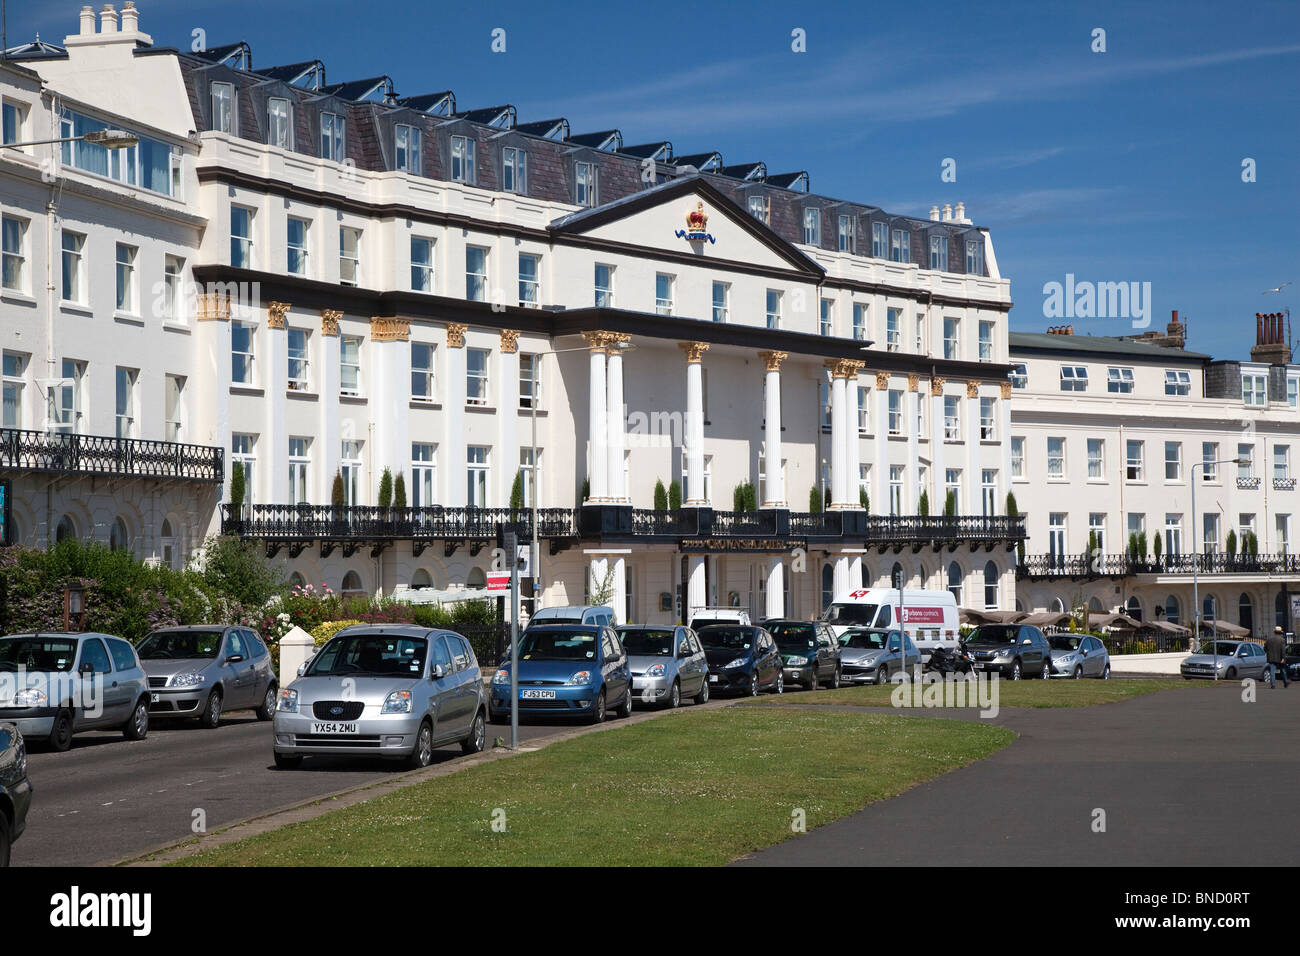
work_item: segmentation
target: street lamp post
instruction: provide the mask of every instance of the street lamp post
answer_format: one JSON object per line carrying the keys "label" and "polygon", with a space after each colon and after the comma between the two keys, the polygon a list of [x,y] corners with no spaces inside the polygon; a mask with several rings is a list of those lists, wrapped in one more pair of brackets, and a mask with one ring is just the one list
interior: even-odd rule
{"label": "street lamp post", "polygon": [[89,132],[79,136],[0,144],[5,148],[15,149],[33,146],[67,143],[82,141],[108,149],[114,150],[128,148],[138,145],[139,140],[136,135],[126,131],[114,129],[103,129]]}
{"label": "street lamp post", "polygon": [[[1236,458],[1211,461],[1194,462],[1190,470],[1191,484],[1191,510],[1193,553],[1192,561],[1193,579],[1194,628],[1193,640],[1198,651],[1200,646],[1200,626],[1202,609],[1199,599],[1199,575],[1200,553],[1197,541],[1196,482],[1196,471],[1198,467],[1202,468],[1206,465],[1234,464],[1240,466],[1248,464],[1247,459]],[[1212,640],[1213,666],[1213,679],[1217,681],[1217,641]]]}

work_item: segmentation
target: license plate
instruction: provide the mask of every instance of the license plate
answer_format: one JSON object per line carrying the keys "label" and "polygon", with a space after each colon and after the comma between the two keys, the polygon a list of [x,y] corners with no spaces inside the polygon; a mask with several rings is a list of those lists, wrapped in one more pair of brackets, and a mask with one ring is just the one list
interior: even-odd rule
{"label": "license plate", "polygon": [[354,722],[313,722],[311,733],[315,735],[356,735],[358,731],[358,724]]}
{"label": "license plate", "polygon": [[151,696],[151,702],[156,703],[160,701],[160,694],[154,692]]}
{"label": "license plate", "polygon": [[556,692],[553,690],[543,690],[525,689],[520,691],[520,699],[537,699],[552,700],[556,698]]}
{"label": "license plate", "polygon": [[986,668],[986,664],[981,662],[973,662],[973,668],[977,670],[982,670]]}
{"label": "license plate", "polygon": [[714,674],[709,676],[709,683],[718,683],[718,675]]}

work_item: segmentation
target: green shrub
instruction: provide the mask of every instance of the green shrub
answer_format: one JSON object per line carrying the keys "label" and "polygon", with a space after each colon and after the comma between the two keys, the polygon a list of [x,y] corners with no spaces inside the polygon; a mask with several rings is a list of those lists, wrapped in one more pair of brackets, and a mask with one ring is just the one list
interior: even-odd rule
{"label": "green shrub", "polygon": [[[921,516],[929,516],[929,500],[927,490],[922,490],[918,503],[918,514]],[[865,497],[865,488],[862,493]]]}
{"label": "green shrub", "polygon": [[200,552],[198,560],[202,578],[209,592],[234,602],[241,608],[256,610],[261,608],[274,596],[285,593],[287,582],[282,569],[269,563],[265,557],[264,547],[261,541],[250,541],[231,536],[219,536],[207,539]]}
{"label": "green shrub", "polygon": [[520,470],[516,472],[510,493],[509,504],[510,509],[517,511],[522,509],[524,501],[523,486],[523,472]]}
{"label": "green shrub", "polygon": [[382,472],[377,495],[377,504],[379,508],[387,509],[391,507],[393,494],[393,479],[392,474],[389,468],[385,467]]}
{"label": "green shrub", "polygon": [[335,507],[343,507],[346,503],[346,491],[344,481],[340,471],[336,471],[331,487],[331,504]]}
{"label": "green shrub", "polygon": [[668,509],[668,495],[661,478],[655,482],[653,505],[654,510],[663,511]]}
{"label": "green shrub", "polygon": [[393,507],[399,509],[403,509],[407,507],[407,501],[406,490],[403,472],[399,471],[396,475],[394,480],[393,499]]}
{"label": "green shrub", "polygon": [[236,461],[232,468],[230,484],[230,502],[233,510],[237,515],[243,504],[246,492],[246,480],[243,462]]}
{"label": "green shrub", "polygon": [[819,513],[823,511],[823,499],[821,491],[815,484],[810,488],[809,495],[809,511],[812,513]]}
{"label": "green shrub", "polygon": [[324,622],[318,625],[309,632],[316,648],[321,647],[338,632],[347,627],[364,623],[358,620],[341,620]]}
{"label": "green shrub", "polygon": [[682,505],[682,491],[680,481],[674,480],[670,483],[668,492],[669,502],[669,508],[672,510],[679,510]]}

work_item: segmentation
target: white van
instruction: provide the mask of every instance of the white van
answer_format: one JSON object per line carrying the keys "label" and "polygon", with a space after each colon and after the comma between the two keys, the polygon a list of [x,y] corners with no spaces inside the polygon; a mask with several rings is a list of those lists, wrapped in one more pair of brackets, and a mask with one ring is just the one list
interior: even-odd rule
{"label": "white van", "polygon": [[528,620],[528,624],[567,624],[613,626],[613,609],[607,606],[563,606],[537,609]]}
{"label": "white van", "polygon": [[694,609],[690,623],[691,629],[697,631],[702,627],[713,624],[726,624],[748,626],[752,623],[748,611],[738,607],[701,607]]}
{"label": "white van", "polygon": [[839,636],[853,627],[900,628],[908,634],[926,659],[934,648],[940,646],[956,649],[959,636],[959,614],[954,596],[948,590],[904,589],[901,593],[895,588],[863,588],[854,590],[831,604],[823,618]]}

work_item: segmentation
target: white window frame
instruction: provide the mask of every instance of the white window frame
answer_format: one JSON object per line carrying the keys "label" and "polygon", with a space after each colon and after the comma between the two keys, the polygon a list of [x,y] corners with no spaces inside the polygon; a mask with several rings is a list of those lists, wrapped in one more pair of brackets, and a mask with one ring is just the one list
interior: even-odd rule
{"label": "white window frame", "polygon": [[115,309],[118,314],[139,315],[139,299],[136,269],[136,263],[139,253],[139,247],[118,241],[115,245]]}
{"label": "white window frame", "polygon": [[[339,229],[339,284],[353,287],[358,286],[361,280],[362,260],[362,252],[361,248],[363,235],[362,229],[356,227],[341,225]],[[349,237],[353,240],[353,247],[349,255],[348,242]]]}
{"label": "white window frame", "polygon": [[712,284],[712,321],[716,323],[729,323],[730,283],[714,280]]}
{"label": "white window frame", "polygon": [[577,162],[575,166],[574,176],[575,194],[575,204],[582,207],[591,208],[598,205],[598,167],[592,162]]}
{"label": "white window frame", "polygon": [[136,413],[136,395],[140,370],[119,366],[115,370],[115,434],[118,439],[130,439],[138,437]]}
{"label": "white window frame", "polygon": [[476,141],[473,137],[462,135],[452,135],[450,142],[450,180],[472,186],[476,184]]}
{"label": "white window frame", "polygon": [[[491,352],[488,348],[466,348],[466,386],[465,405],[471,407],[486,407],[490,405],[490,374]],[[476,364],[480,359],[481,363],[476,369]]]}
{"label": "white window frame", "polygon": [[504,191],[510,192],[521,195],[527,195],[527,152],[517,147],[504,147],[502,151],[502,187]]}
{"label": "white window frame", "polygon": [[1087,390],[1089,380],[1087,366],[1061,365],[1060,370],[1060,391],[1080,392]]}
{"label": "white window frame", "polygon": [[[593,287],[594,305],[599,308],[614,308],[615,298],[615,266],[603,263],[595,263],[593,274]],[[601,285],[603,274],[605,285]]]}
{"label": "white window frame", "polygon": [[674,311],[675,285],[675,275],[657,271],[655,281],[655,313],[662,315],[672,315]]}
{"label": "white window frame", "polygon": [[83,305],[87,304],[85,276],[85,234],[63,229],[60,240],[61,286],[61,301]]}
{"label": "white window frame", "polygon": [[0,427],[16,429],[22,429],[24,425],[24,405],[23,401],[29,357],[26,353],[4,350],[0,357],[0,373],[2,373],[2,397],[3,407],[10,417],[0,421]]}
{"label": "white window frame", "polygon": [[466,451],[466,479],[467,483],[466,506],[471,507],[487,508],[488,500],[491,459],[491,447],[484,445],[468,445]]}
{"label": "white window frame", "polygon": [[[428,294],[434,293],[435,289],[434,283],[435,273],[434,257],[435,251],[435,240],[428,237],[411,235],[409,239],[409,243],[411,274],[411,290]],[[417,251],[420,247],[427,251],[427,260],[417,259]]]}
{"label": "white window frame", "polygon": [[329,111],[323,111],[320,115],[320,133],[319,154],[321,159],[340,163],[344,162],[346,154],[346,119],[342,115]]}
{"label": "white window frame", "polygon": [[286,332],[287,368],[287,389],[293,391],[308,391],[310,383],[310,330],[301,328],[289,327]]}
{"label": "white window frame", "polygon": [[[536,309],[542,308],[541,289],[542,259],[540,254],[536,253],[520,252],[518,256],[518,290],[520,307]],[[526,260],[531,262],[532,266],[531,276],[526,274],[524,266]]]}
{"label": "white window frame", "polygon": [[1012,436],[1010,440],[1010,458],[1011,476],[1013,480],[1023,479],[1026,477],[1025,470],[1024,444],[1025,440],[1023,436]]}
{"label": "white window frame", "polygon": [[[3,236],[1,276],[4,290],[25,294],[29,293],[29,275],[27,249],[27,238],[29,231],[29,220],[14,216],[6,215],[0,218],[0,232]],[[11,242],[11,237],[16,237],[16,242]]]}
{"label": "white window frame", "polygon": [[1066,438],[1062,436],[1047,436],[1047,468],[1046,475],[1049,480],[1064,480],[1066,476]]}
{"label": "white window frame", "polygon": [[235,86],[231,83],[218,81],[210,84],[210,95],[212,130],[238,136]]}
{"label": "white window frame", "polygon": [[[339,387],[341,396],[356,397],[362,395],[364,386],[363,375],[363,337],[355,335],[340,335],[340,366]],[[354,361],[349,361],[349,349],[353,346]]]}
{"label": "white window frame", "polygon": [[1113,394],[1132,394],[1135,387],[1134,369],[1127,367],[1116,367],[1112,366],[1107,368],[1107,392]]}
{"label": "white window frame", "polygon": [[[437,367],[437,348],[434,343],[411,341],[411,401],[423,403],[436,403]],[[427,365],[417,364],[417,355],[427,356]],[[420,385],[417,389],[417,381]]]}
{"label": "white window frame", "polygon": [[[286,222],[286,269],[289,274],[306,277],[310,276],[310,245],[311,221],[300,217],[289,216]],[[293,229],[294,225],[301,225],[302,229],[300,243],[295,243],[293,237]],[[299,268],[295,269],[295,257]]]}
{"label": "white window frame", "polygon": [[1145,478],[1145,442],[1140,439],[1126,439],[1125,448],[1125,480],[1132,482],[1143,482]]}
{"label": "white window frame", "polygon": [[412,494],[411,503],[412,507],[423,508],[433,507],[436,503],[438,495],[437,476],[437,444],[426,442],[412,442],[411,447]]}
{"label": "white window frame", "polygon": [[289,481],[288,485],[289,501],[290,505],[309,504],[311,500],[309,477],[311,460],[310,451],[312,441],[310,437],[292,436],[288,440],[288,455]]}
{"label": "white window frame", "polygon": [[401,172],[406,172],[416,175],[422,175],[422,130],[417,126],[406,124],[394,124],[394,170]]}
{"label": "white window frame", "polygon": [[1104,480],[1105,476],[1105,440],[1100,438],[1087,438],[1087,476],[1090,481]]}
{"label": "white window frame", "polygon": [[[282,97],[269,97],[267,101],[268,127],[268,145],[291,150],[294,146],[293,112],[292,105],[289,99]],[[277,109],[282,105],[282,112],[277,116]]]}
{"label": "white window frame", "polygon": [[1164,391],[1167,396],[1185,397],[1190,395],[1191,385],[1190,372],[1186,370],[1174,370],[1166,369],[1164,373]]}
{"label": "white window frame", "polygon": [[855,255],[856,249],[856,216],[840,214],[838,218],[838,251]]}
{"label": "white window frame", "polygon": [[[231,341],[231,381],[233,385],[253,386],[257,383],[256,342],[258,327],[256,323],[232,320],[231,325],[232,336]],[[235,334],[237,330],[247,330],[247,350],[239,350]],[[246,374],[242,377],[237,377],[236,370],[236,362],[241,356],[244,361],[244,369]]]}
{"label": "white window frame", "polygon": [[947,271],[948,255],[948,236],[930,236],[930,269],[934,271]]}
{"label": "white window frame", "polygon": [[[489,250],[483,246],[467,245],[465,257],[466,297],[468,301],[488,302],[489,278]],[[481,257],[478,264],[482,271],[475,271],[475,256]]]}
{"label": "white window frame", "polygon": [[804,208],[802,217],[803,243],[807,245],[820,246],[821,237],[820,208],[812,206]]}
{"label": "white window frame", "polygon": [[[254,236],[256,213],[254,209],[232,203],[230,210],[230,263],[232,267],[249,269],[253,268],[255,247]],[[237,232],[237,224],[242,217],[245,233]]]}

